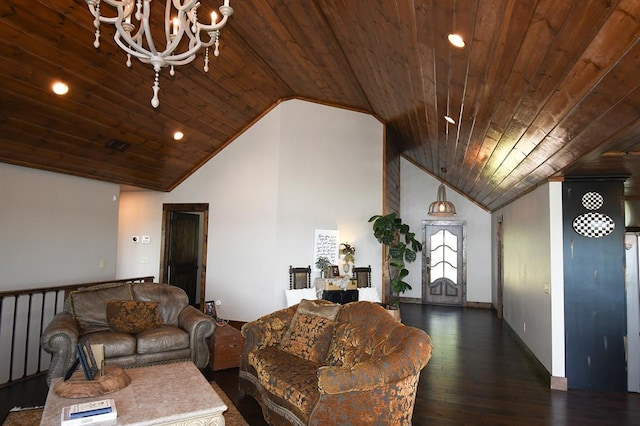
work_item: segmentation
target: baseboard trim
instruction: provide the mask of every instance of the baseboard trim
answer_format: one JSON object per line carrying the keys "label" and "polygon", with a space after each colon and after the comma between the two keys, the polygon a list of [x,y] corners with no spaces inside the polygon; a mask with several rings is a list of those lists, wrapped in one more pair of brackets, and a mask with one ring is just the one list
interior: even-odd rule
{"label": "baseboard trim", "polygon": [[505,320],[503,324],[523,352],[526,358],[538,376],[542,379],[544,383],[552,389],[567,391],[567,382],[566,378],[554,376],[552,376],[546,368],[531,351],[520,337]]}
{"label": "baseboard trim", "polygon": [[464,307],[467,308],[471,308],[488,309],[492,309],[492,307],[491,303],[483,302],[468,302],[468,301],[464,303]]}
{"label": "baseboard trim", "polygon": [[[463,303],[462,307],[467,308],[492,309],[491,303],[483,302],[467,302],[469,301]],[[421,298],[407,297],[400,297],[399,299],[401,303],[419,304],[423,304],[422,300]]]}
{"label": "baseboard trim", "polygon": [[567,391],[568,389],[568,381],[566,377],[552,376],[551,377],[550,386],[552,390]]}
{"label": "baseboard trim", "polygon": [[422,302],[421,298],[405,297],[399,297],[399,301],[402,303],[421,304]]}

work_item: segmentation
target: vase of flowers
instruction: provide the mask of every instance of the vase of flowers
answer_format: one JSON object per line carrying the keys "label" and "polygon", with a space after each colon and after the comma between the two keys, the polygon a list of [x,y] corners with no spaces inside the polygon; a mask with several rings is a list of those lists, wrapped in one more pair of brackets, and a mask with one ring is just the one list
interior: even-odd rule
{"label": "vase of flowers", "polygon": [[355,260],[355,252],[356,250],[354,246],[347,242],[345,243],[341,243],[339,247],[339,252],[343,259],[343,269],[345,273],[348,273],[350,268],[350,264],[353,264]]}

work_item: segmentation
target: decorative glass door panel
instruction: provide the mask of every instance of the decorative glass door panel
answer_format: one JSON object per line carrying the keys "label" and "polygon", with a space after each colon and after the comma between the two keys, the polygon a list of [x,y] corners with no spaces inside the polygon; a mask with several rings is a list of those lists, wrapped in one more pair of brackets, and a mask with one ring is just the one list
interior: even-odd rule
{"label": "decorative glass door panel", "polygon": [[454,305],[463,305],[465,298],[466,290],[465,233],[465,221],[424,221],[423,232],[423,282],[422,295],[423,303]]}

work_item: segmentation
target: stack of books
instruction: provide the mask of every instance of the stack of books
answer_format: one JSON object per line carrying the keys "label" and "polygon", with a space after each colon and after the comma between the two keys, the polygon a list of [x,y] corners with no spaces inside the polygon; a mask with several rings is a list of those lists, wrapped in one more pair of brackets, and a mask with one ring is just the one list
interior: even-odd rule
{"label": "stack of books", "polygon": [[103,400],[71,405],[63,408],[61,415],[61,426],[77,426],[84,425],[116,419],[117,417],[117,412],[114,399],[106,399]]}

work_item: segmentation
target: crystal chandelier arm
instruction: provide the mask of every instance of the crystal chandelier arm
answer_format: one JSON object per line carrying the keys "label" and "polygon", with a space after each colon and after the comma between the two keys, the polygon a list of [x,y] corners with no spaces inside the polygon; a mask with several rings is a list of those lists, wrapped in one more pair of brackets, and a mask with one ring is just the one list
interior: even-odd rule
{"label": "crystal chandelier arm", "polygon": [[[127,53],[132,55],[145,62],[143,59],[148,58],[154,55],[154,53],[144,48],[140,41],[142,37],[142,27],[134,37],[131,37],[130,33],[124,30],[121,21],[116,21],[115,26],[117,31],[115,32],[114,39],[117,44]],[[130,46],[136,46],[135,49]]]}
{"label": "crystal chandelier arm", "polygon": [[220,29],[226,25],[228,18],[233,14],[233,10],[230,6],[226,6],[222,5],[219,9],[222,16],[222,19],[214,24],[205,24],[198,22],[196,22],[199,31],[204,31],[208,33],[213,32]]}
{"label": "crystal chandelier arm", "polygon": [[[101,0],[85,0],[90,11],[94,19],[95,34],[94,47],[98,48],[100,44],[100,23],[115,24],[119,17],[118,15],[114,17],[103,17],[100,5]],[[130,14],[133,9],[133,4],[132,0],[117,1],[111,0],[104,0],[108,5],[112,6],[116,5],[123,8],[125,14]]]}
{"label": "crystal chandelier arm", "polygon": [[[196,16],[195,11],[200,4],[193,0],[189,0],[186,4],[182,4],[177,0],[173,0],[173,2],[167,1],[165,4],[165,29],[166,47],[163,52],[158,52],[154,50],[155,55],[163,60],[166,65],[183,65],[193,61],[197,53],[201,48],[205,44],[201,42],[200,38],[192,33],[191,22]],[[172,54],[185,33],[189,39],[188,50],[179,54]],[[171,27],[171,3],[178,13],[176,18],[179,23],[178,27],[173,30],[178,31],[172,34]],[[153,44],[149,36],[148,41],[150,46]]]}
{"label": "crystal chandelier arm", "polygon": [[132,0],[124,0],[120,1],[108,0],[86,0],[86,2],[91,14],[96,18],[98,18],[100,22],[110,24],[114,24],[118,18],[118,16],[111,17],[107,17],[102,15],[102,10],[99,14],[97,9],[100,3],[103,2],[117,9],[122,7],[125,14],[124,16],[128,16],[132,11],[134,7],[134,4]]}
{"label": "crystal chandelier arm", "polygon": [[200,4],[198,0],[186,0],[186,4],[180,0],[171,0],[172,4],[173,2],[173,7],[177,10],[190,10],[194,7],[198,8]]}
{"label": "crystal chandelier arm", "polygon": [[[144,0],[143,8],[143,12],[142,18],[140,21],[141,25],[141,29],[147,41],[150,50],[155,57],[158,53],[153,40],[151,30],[149,25],[150,7],[151,0]],[[137,45],[142,51],[143,49],[141,39]]]}
{"label": "crystal chandelier arm", "polygon": [[95,0],[87,0],[87,4],[89,8],[90,12],[94,18],[98,18],[99,22],[111,24],[114,24],[116,19],[117,19],[117,16],[112,18],[106,17],[99,13],[96,7],[99,1]]}

